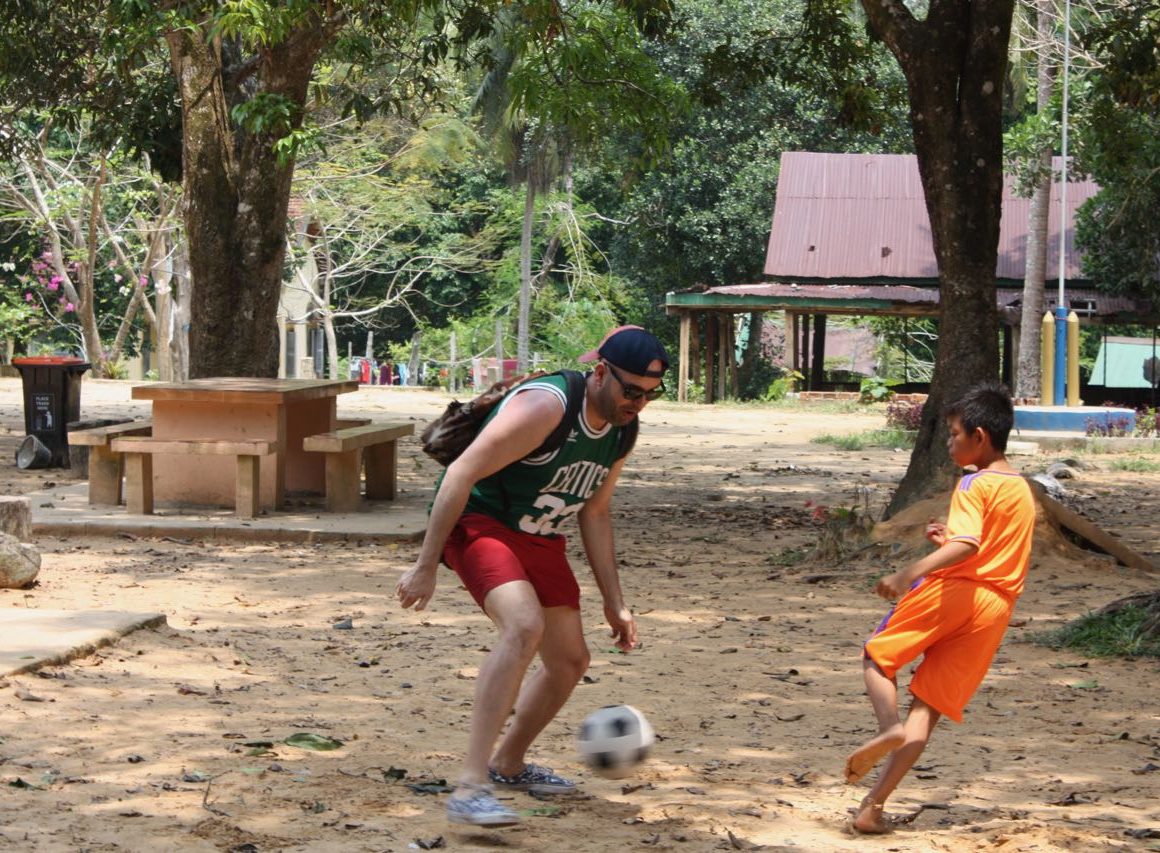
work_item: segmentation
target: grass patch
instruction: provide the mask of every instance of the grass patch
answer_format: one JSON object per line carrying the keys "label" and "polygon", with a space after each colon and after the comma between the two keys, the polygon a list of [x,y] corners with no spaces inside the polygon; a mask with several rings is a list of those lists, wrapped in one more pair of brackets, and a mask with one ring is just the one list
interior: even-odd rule
{"label": "grass patch", "polygon": [[811,443],[827,444],[843,450],[856,451],[871,447],[908,448],[913,447],[916,436],[915,432],[893,428],[891,429],[873,430],[860,433],[841,435],[822,434],[811,439]]}
{"label": "grass patch", "polygon": [[1160,461],[1156,460],[1139,457],[1128,457],[1130,458],[1116,459],[1111,464],[1111,470],[1116,471],[1120,471],[1144,473],[1151,473],[1160,472]]}
{"label": "grass patch", "polygon": [[1070,649],[1092,657],[1160,657],[1160,639],[1148,633],[1147,626],[1154,617],[1148,610],[1138,607],[1126,607],[1110,613],[1090,613],[1056,630],[1033,635],[1030,639],[1035,643],[1055,649]]}

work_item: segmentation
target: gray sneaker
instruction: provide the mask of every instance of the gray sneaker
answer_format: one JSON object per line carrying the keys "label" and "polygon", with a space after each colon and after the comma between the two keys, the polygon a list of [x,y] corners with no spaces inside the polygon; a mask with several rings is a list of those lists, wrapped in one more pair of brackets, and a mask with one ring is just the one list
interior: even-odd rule
{"label": "gray sneaker", "polygon": [[516,813],[499,802],[488,787],[462,784],[458,787],[465,790],[467,794],[462,797],[454,796],[448,800],[446,807],[448,821],[452,823],[491,827],[502,827],[518,824],[521,820]]}
{"label": "gray sneaker", "polygon": [[489,767],[489,779],[493,784],[511,790],[519,790],[537,794],[568,794],[575,793],[577,788],[574,782],[557,775],[549,768],[533,764],[527,764],[521,772],[512,776],[505,776]]}

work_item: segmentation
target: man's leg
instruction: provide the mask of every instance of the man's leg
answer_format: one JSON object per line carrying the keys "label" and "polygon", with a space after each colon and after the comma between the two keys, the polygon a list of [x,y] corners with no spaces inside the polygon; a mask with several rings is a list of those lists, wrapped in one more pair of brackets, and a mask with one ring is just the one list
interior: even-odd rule
{"label": "man's leg", "polygon": [[476,682],[468,747],[460,782],[469,785],[485,785],[488,781],[488,765],[495,742],[516,701],[523,678],[544,636],[544,620],[538,599],[532,586],[527,581],[511,581],[488,592],[483,607],[498,629],[498,639],[481,666]]}
{"label": "man's leg", "polygon": [[882,833],[889,829],[882,816],[883,805],[922,753],[935,726],[941,717],[940,713],[916,697],[913,702],[904,727],[903,743],[894,750],[868,795],[863,799],[853,825],[856,830],[866,833]]}
{"label": "man's leg", "polygon": [[526,682],[520,693],[513,722],[492,758],[491,766],[504,776],[514,776],[524,769],[526,751],[549,722],[555,718],[588,668],[589,654],[584,638],[579,610],[566,606],[543,609],[544,629],[540,650],[541,665]]}
{"label": "man's leg", "polygon": [[864,679],[868,695],[879,726],[879,733],[848,756],[845,769],[846,782],[851,784],[858,781],[884,757],[904,742],[904,728],[900,720],[897,703],[897,687],[895,679],[887,676],[869,656],[864,654],[863,659]]}

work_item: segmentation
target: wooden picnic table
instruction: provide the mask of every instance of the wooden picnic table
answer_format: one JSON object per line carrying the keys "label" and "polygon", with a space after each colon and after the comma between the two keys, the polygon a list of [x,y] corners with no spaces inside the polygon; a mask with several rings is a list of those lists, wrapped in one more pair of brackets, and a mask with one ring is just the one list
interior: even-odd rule
{"label": "wooden picnic table", "polygon": [[[357,381],[242,378],[208,378],[179,383],[157,383],[134,386],[132,398],[152,401],[152,438],[159,439],[210,441],[268,441],[274,444],[273,464],[261,464],[259,502],[262,507],[284,507],[287,494],[324,494],[326,481],[324,456],[303,450],[304,438],[336,429],[336,396],[358,390]],[[234,506],[236,491],[236,469],[233,459],[201,454],[165,454],[155,456],[153,471],[153,495],[158,502],[222,506]]]}

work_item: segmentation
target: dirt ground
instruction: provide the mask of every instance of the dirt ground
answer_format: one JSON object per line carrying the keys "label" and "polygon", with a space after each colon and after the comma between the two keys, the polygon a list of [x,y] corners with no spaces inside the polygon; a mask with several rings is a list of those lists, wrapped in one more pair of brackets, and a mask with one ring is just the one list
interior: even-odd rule
{"label": "dirt ground", "polygon": [[[841,777],[844,757],[874,729],[860,678],[859,645],[887,609],[871,592],[874,578],[919,548],[912,529],[896,524],[890,540],[829,560],[812,552],[820,542],[832,554],[824,507],[857,507],[878,516],[904,469],[908,453],[886,449],[844,451],[809,441],[810,436],[858,432],[883,425],[882,411],[654,405],[646,411],[640,444],[616,498],[623,587],[638,617],[643,647],[627,656],[612,649],[577,537],[569,546],[581,581],[592,668],[532,757],[581,782],[583,794],[553,801],[515,795],[510,804],[528,815],[520,827],[487,833],[449,826],[442,817],[446,793],[424,793],[423,785],[454,778],[464,745],[473,679],[492,638],[489,626],[451,574],[444,571],[432,607],[422,614],[398,610],[390,591],[418,551],[412,544],[235,545],[168,539],[39,539],[44,565],[35,589],[0,591],[0,607],[124,609],[165,612],[169,627],[138,632],[71,664],[0,681],[0,848],[16,851],[397,851],[427,849],[549,851],[708,850],[1072,851],[1160,849],[1160,661],[1091,660],[1031,644],[1027,638],[1130,592],[1155,588],[1159,579],[1074,550],[1044,534],[1005,645],[961,726],[944,722],[888,810],[910,820],[887,838],[859,839],[843,833],[844,821],[869,784],[846,786]],[[1082,455],[1078,478],[1067,483],[1083,513],[1160,563],[1160,474],[1111,472],[1108,456]],[[592,775],[577,759],[574,734],[587,712],[610,703],[631,703],[647,715],[660,736],[650,760],[627,781]],[[60,472],[19,472],[11,457],[22,420],[18,388],[1,380],[0,485],[0,493],[29,494]],[[448,399],[435,393],[367,389],[340,399],[340,413],[430,419]],[[85,381],[84,416],[135,411],[121,383]],[[403,451],[402,488],[429,490],[436,469],[409,444]],[[308,751],[283,742],[298,732],[342,740],[333,752]],[[1025,470],[1040,470],[1055,456],[1013,458]]]}

